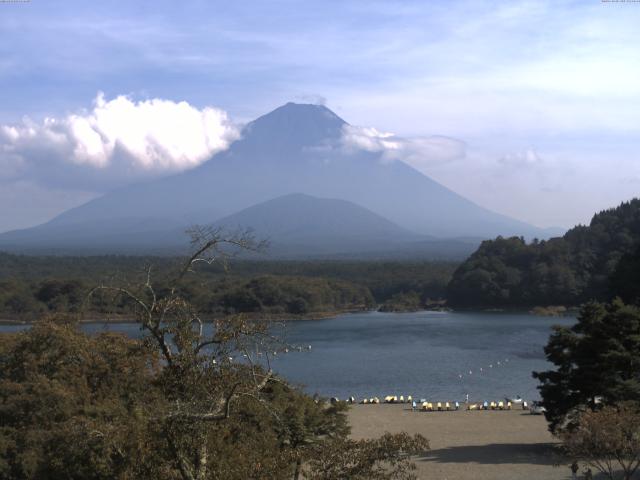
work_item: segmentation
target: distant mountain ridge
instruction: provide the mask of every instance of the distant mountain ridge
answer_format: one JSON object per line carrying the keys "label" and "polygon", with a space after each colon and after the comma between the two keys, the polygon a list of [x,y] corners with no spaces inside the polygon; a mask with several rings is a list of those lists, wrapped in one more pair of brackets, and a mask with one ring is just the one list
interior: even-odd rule
{"label": "distant mountain ridge", "polygon": [[339,242],[334,247],[347,246],[359,248],[369,246],[379,247],[386,242],[397,245],[411,241],[425,240],[425,237],[401,228],[385,218],[351,202],[337,199],[321,199],[304,194],[297,193],[287,195],[258,204],[219,220],[214,224],[229,229],[251,227],[258,236],[269,238],[272,243],[326,246],[334,242]]}
{"label": "distant mountain ridge", "polygon": [[[21,250],[44,248],[75,248],[78,244],[110,250],[159,247],[171,240],[187,239],[174,233],[194,223],[212,223],[273,199],[297,193],[319,198],[342,200],[367,210],[402,230],[417,236],[416,241],[429,237],[447,238],[456,237],[490,238],[499,234],[545,237],[547,233],[543,230],[482,208],[434,181],[402,162],[385,162],[381,153],[343,149],[343,135],[346,122],[324,106],[289,103],[251,122],[243,129],[242,136],[226,150],[194,169],[175,175],[122,188],[67,211],[43,225],[0,235],[0,249]],[[325,251],[343,252],[337,244]],[[338,239],[325,239],[326,246]],[[366,239],[364,232],[359,237]]]}

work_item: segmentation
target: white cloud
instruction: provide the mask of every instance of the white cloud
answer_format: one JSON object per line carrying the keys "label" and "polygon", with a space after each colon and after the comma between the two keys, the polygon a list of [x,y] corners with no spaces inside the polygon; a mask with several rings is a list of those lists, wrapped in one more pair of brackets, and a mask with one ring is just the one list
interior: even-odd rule
{"label": "white cloud", "polygon": [[386,162],[395,161],[402,161],[425,173],[428,168],[435,164],[444,163],[459,159],[464,158],[466,153],[466,146],[464,142],[453,138],[442,136],[434,136],[403,138],[388,132],[383,132],[371,127],[362,127],[346,125],[343,129],[342,144],[347,151],[354,150],[362,150],[381,154],[381,160]]}
{"label": "white cloud", "polygon": [[508,153],[497,160],[500,165],[518,168],[524,168],[533,167],[541,164],[542,160],[536,151],[531,148],[529,148],[524,151]]}
{"label": "white cloud", "polygon": [[350,125],[344,125],[343,130],[342,142],[345,149],[364,150],[370,152],[383,152],[400,148],[400,142],[395,137],[393,133],[386,132],[382,132],[372,127],[362,127]]}
{"label": "white cloud", "polygon": [[222,110],[210,107],[199,109],[185,102],[157,99],[136,101],[122,95],[108,101],[101,92],[96,98],[92,110],[67,115],[61,118],[46,118],[41,124],[25,118],[21,124],[0,126],[0,175],[17,177],[29,170],[54,168],[56,164],[71,164],[83,170],[105,171],[105,177],[133,176],[142,177],[183,170],[197,166],[218,152],[227,148],[231,142],[239,137],[239,130]]}

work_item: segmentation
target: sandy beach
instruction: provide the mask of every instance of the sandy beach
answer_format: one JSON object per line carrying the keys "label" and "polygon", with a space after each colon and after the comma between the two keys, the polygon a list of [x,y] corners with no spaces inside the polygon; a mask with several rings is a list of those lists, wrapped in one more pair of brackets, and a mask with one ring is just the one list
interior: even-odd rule
{"label": "sandy beach", "polygon": [[508,411],[492,411],[412,412],[409,405],[381,405],[355,405],[350,409],[349,418],[352,429],[352,437],[358,439],[375,437],[387,432],[395,433],[405,431],[411,434],[420,433],[430,441],[431,450],[424,456],[416,459],[419,479],[464,480],[565,479],[571,478],[568,463],[555,452],[556,439],[548,432],[544,416],[533,415],[519,409]]}

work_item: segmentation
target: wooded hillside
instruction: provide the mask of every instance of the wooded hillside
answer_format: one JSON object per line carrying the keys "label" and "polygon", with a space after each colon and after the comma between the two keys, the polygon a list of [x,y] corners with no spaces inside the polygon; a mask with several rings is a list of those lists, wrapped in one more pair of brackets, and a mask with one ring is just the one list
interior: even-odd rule
{"label": "wooded hillside", "polygon": [[514,237],[497,239],[483,242],[477,251],[456,270],[447,290],[447,297],[450,304],[459,307],[517,307],[543,305],[577,305],[591,299],[604,300],[610,297],[612,291],[609,278],[617,268],[621,258],[635,250],[640,243],[640,199],[634,199],[615,208],[603,211],[595,215],[588,226],[579,225],[570,230],[562,237],[528,243],[522,238]]}

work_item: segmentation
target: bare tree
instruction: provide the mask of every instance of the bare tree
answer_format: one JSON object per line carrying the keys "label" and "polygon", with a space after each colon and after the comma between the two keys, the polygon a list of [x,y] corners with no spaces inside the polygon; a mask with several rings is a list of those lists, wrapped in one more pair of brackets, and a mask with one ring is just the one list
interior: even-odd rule
{"label": "bare tree", "polygon": [[[279,449],[274,458],[260,457],[251,468],[255,467],[259,478],[264,478],[265,463],[277,462],[275,478],[290,476],[329,480],[335,478],[415,479],[411,455],[428,449],[428,442],[420,436],[390,435],[371,441],[351,441],[346,438],[349,431],[344,414],[345,405],[327,405],[292,389],[271,371],[269,353],[288,347],[270,333],[272,325],[264,319],[248,318],[242,315],[226,316],[209,323],[202,319],[184,292],[187,277],[196,273],[199,267],[216,262],[227,268],[229,258],[242,251],[262,251],[265,242],[256,242],[249,231],[227,234],[220,229],[198,226],[190,230],[192,252],[170,277],[168,286],[159,289],[154,283],[151,266],[145,270],[143,280],[131,286],[100,285],[91,292],[110,292],[132,305],[136,319],[147,334],[144,340],[159,353],[162,363],[159,373],[153,377],[154,388],[159,389],[160,401],[145,404],[145,415],[154,425],[154,438],[159,437],[177,476],[185,480],[203,480],[219,476],[218,471],[228,468],[219,457],[220,443],[235,423],[240,434],[247,425],[243,423],[256,404],[260,407],[261,416],[269,419],[270,438]],[[239,465],[234,465],[230,474],[237,478]]]}
{"label": "bare tree", "polygon": [[[275,339],[269,334],[269,324],[262,320],[250,320],[240,315],[221,318],[208,326],[189,301],[180,291],[186,277],[195,272],[199,264],[220,263],[226,267],[230,257],[241,251],[261,251],[266,244],[256,241],[248,230],[226,235],[221,229],[197,226],[190,229],[192,252],[180,267],[167,288],[158,293],[154,285],[151,266],[147,269],[144,281],[131,287],[100,285],[91,292],[110,291],[134,304],[135,317],[148,335],[148,340],[158,347],[165,366],[159,379],[167,408],[154,413],[183,480],[202,480],[206,478],[212,460],[208,450],[207,437],[210,423],[224,421],[232,414],[234,402],[244,397],[266,404],[261,397],[261,392],[269,381],[274,378],[269,363],[269,352],[274,350]],[[261,354],[261,362],[256,361],[256,354]]]}

